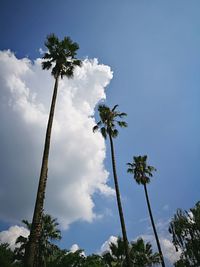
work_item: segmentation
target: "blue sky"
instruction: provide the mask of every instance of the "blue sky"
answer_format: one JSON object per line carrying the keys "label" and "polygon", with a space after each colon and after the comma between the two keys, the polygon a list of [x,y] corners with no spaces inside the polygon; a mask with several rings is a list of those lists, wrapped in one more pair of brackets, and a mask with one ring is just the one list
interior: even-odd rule
{"label": "blue sky", "polygon": [[[80,45],[79,58],[88,59],[98,58],[99,63],[110,67],[114,73],[106,90],[106,104],[112,106],[119,103],[119,110],[127,113],[128,128],[120,130],[120,135],[115,141],[116,156],[118,173],[128,234],[129,238],[133,239],[141,235],[152,235],[151,231],[142,187],[137,186],[126,172],[126,163],[132,160],[133,155],[147,154],[149,158],[149,163],[158,169],[149,187],[149,193],[156,222],[160,225],[160,234],[163,238],[167,238],[168,222],[178,208],[189,209],[199,200],[199,175],[198,170],[200,154],[199,91],[200,77],[199,73],[200,67],[200,21],[199,17],[200,7],[199,1],[172,0],[168,1],[135,1],[124,1],[114,0],[106,1],[78,0],[70,1],[66,0],[54,1],[18,1],[2,0],[1,4],[0,29],[1,38],[0,43],[0,50],[10,49],[18,59],[27,57],[33,61],[40,56],[39,48],[45,49],[44,41],[48,33],[55,33],[58,37],[69,36]],[[112,235],[121,235],[115,199],[94,193],[92,197],[94,204],[94,211],[98,214],[103,214],[103,219],[95,219],[90,223],[80,219],[72,223],[68,230],[63,230],[63,239],[60,246],[69,248],[72,244],[76,243],[90,253],[99,251],[102,244]],[[2,212],[0,219],[0,229],[4,230],[13,224],[19,223],[18,217],[7,220]],[[111,173],[107,184],[113,187],[110,157],[108,144],[106,144],[106,158],[104,162],[105,169]],[[10,119],[14,123],[13,115],[9,113],[11,117],[0,117],[4,124],[4,139],[6,143],[6,129]],[[5,149],[11,146],[20,149],[12,137],[12,144],[6,146],[0,145]],[[7,184],[4,177],[3,184]],[[2,177],[7,176],[3,172]],[[18,128],[17,133],[21,134]]]}

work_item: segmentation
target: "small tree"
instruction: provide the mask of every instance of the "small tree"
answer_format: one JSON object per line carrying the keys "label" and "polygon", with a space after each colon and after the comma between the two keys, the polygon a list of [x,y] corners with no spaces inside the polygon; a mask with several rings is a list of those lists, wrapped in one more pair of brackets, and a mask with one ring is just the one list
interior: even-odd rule
{"label": "small tree", "polygon": [[178,252],[179,248],[182,251],[180,260],[176,262],[175,266],[179,267],[180,266],[193,267],[200,266],[200,202],[197,202],[194,208],[190,209],[190,211],[185,211],[178,209],[171,222],[169,227],[169,231],[172,235],[172,240],[175,247]]}

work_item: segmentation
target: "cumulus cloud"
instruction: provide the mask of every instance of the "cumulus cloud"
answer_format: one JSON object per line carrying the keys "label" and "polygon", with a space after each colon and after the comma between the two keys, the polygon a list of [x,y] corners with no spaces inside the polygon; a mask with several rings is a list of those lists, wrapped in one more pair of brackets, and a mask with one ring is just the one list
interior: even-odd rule
{"label": "cumulus cloud", "polygon": [[[77,68],[74,74],[74,79],[67,79],[60,80],[59,89],[52,135],[49,163],[48,178],[45,207],[47,212],[58,218],[63,228],[67,228],[69,224],[77,220],[83,220],[91,222],[97,216],[94,212],[93,194],[96,192],[109,196],[113,194],[113,190],[107,186],[108,174],[104,167],[103,162],[105,158],[105,144],[100,134],[93,134],[92,129],[95,123],[93,116],[95,107],[98,102],[105,99],[105,89],[112,78],[112,72],[109,66],[99,64],[97,59],[84,60],[82,68]],[[0,114],[2,126],[0,132],[1,160],[2,164],[1,171],[1,178],[0,199],[1,203],[6,203],[0,210],[0,219],[7,222],[17,222],[24,218],[30,219],[32,215],[38,181],[45,133],[54,80],[49,72],[41,70],[41,58],[31,62],[28,58],[19,59],[10,51],[0,51],[0,85],[1,89],[0,108]]]}
{"label": "cumulus cloud", "polygon": [[8,230],[0,232],[0,243],[7,243],[9,244],[11,249],[14,250],[17,245],[15,245],[16,240],[20,235],[26,237],[28,237],[29,233],[29,229],[28,231],[26,228],[15,225],[16,226],[11,226]]}

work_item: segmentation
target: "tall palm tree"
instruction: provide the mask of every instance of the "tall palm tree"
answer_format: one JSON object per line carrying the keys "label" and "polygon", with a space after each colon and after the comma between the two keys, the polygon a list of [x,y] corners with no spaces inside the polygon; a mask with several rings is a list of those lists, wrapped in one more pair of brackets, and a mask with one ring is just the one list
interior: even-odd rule
{"label": "tall palm tree", "polygon": [[42,163],[37,194],[34,211],[31,228],[29,244],[27,247],[25,255],[25,267],[35,267],[36,264],[34,262],[41,230],[41,221],[44,203],[46,185],[48,168],[48,160],[49,154],[51,133],[53,120],[56,101],[58,88],[59,78],[63,78],[65,75],[68,78],[72,78],[76,66],[81,66],[81,61],[76,58],[77,51],[79,47],[77,43],[73,42],[69,37],[65,37],[61,42],[54,34],[50,34],[47,38],[45,45],[49,51],[44,54],[42,65],[42,68],[48,70],[52,68],[52,72],[50,73],[54,76],[55,81],[52,99],[49,116],[46,133]]}
{"label": "tall palm tree", "polygon": [[150,184],[150,177],[154,176],[153,175],[152,172],[157,170],[152,166],[148,166],[147,163],[147,157],[146,155],[144,156],[133,157],[133,163],[127,163],[128,167],[127,171],[128,173],[132,173],[134,176],[135,181],[139,184],[142,184],[144,187],[145,195],[147,203],[149,213],[156,241],[161,260],[161,263],[163,267],[165,267],[165,264],[159,240],[154,221],[153,216],[151,209],[150,203],[148,195],[147,186],[146,186],[149,182]]}
{"label": "tall palm tree", "polygon": [[124,242],[127,267],[130,267],[131,265],[129,254],[128,241],[127,237],[125,224],[122,207],[121,203],[120,194],[117,175],[116,168],[114,149],[113,138],[116,138],[118,135],[118,131],[116,128],[116,124],[121,127],[127,127],[127,123],[125,121],[119,120],[128,114],[124,113],[121,113],[115,110],[119,106],[117,105],[116,105],[111,109],[105,105],[99,105],[98,110],[100,118],[100,120],[97,124],[97,125],[92,128],[94,132],[100,129],[102,136],[106,139],[108,135],[110,143],[111,151],[112,164],[114,181],[116,194],[118,208],[121,226],[123,238]]}

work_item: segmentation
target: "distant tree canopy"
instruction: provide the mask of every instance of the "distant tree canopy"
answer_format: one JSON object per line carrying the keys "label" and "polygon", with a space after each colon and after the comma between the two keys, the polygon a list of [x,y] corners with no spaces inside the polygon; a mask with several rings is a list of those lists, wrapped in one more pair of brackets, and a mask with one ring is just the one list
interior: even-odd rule
{"label": "distant tree canopy", "polygon": [[14,257],[15,259],[14,252],[9,248],[9,244],[5,243],[1,243],[3,244],[0,244],[0,266],[3,267],[22,267],[22,265],[18,262],[14,262]]}
{"label": "distant tree canopy", "polygon": [[175,263],[175,267],[195,267],[200,266],[200,202],[197,202],[194,208],[190,209],[190,211],[185,211],[178,209],[172,220],[170,224],[169,231],[172,235],[174,245],[177,251],[180,249],[182,251],[181,255],[180,260]]}
{"label": "distant tree canopy", "polygon": [[[65,249],[61,249],[52,242],[54,240],[59,240],[61,236],[57,221],[49,215],[43,214],[42,230],[39,244],[40,252],[37,256],[41,267],[126,267],[126,262],[125,245],[123,239],[119,236],[116,243],[112,242],[109,245],[109,250],[104,252],[102,255],[93,254],[88,256],[85,255],[83,250],[79,249],[74,252]],[[200,267],[200,200],[195,206],[188,211],[178,209],[171,222],[169,227],[169,231],[171,234],[173,243],[177,251],[180,250],[181,254],[180,259],[173,265],[176,267]],[[154,253],[151,245],[149,242],[145,243],[143,239],[139,238],[138,240],[129,243],[129,249],[131,264],[136,267],[147,267],[159,265],[161,261],[159,253]],[[23,267],[24,252],[29,238],[25,237],[21,236],[16,239],[16,244],[21,245],[13,252],[7,243],[0,244],[0,267]],[[26,220],[22,220],[29,230],[32,225]]]}
{"label": "distant tree canopy", "polygon": [[[102,255],[94,254],[86,256],[82,249],[78,249],[77,251],[73,252],[65,249],[61,249],[56,246],[51,248],[51,255],[48,255],[45,253],[46,249],[42,248],[45,261],[40,261],[40,267],[125,267],[126,263],[125,252],[123,239],[120,237],[118,237],[117,242],[109,244],[109,250],[104,252]],[[131,266],[138,267],[144,267],[157,266],[160,262],[160,258],[159,254],[152,251],[152,247],[149,242],[145,243],[143,239],[139,238],[139,240],[133,241],[129,244],[129,248],[131,261]],[[24,267],[23,262],[24,253],[22,253],[24,250],[24,245],[27,244],[27,238],[24,237],[22,244],[21,242],[22,250],[20,247],[13,252],[10,248],[8,244],[0,244],[0,267]],[[21,244],[19,243],[20,238],[17,239],[17,244]],[[16,258],[16,253],[18,257],[18,261]]]}
{"label": "distant tree canopy", "polygon": [[[159,253],[154,253],[152,249],[152,244],[151,246],[150,242],[145,243],[143,239],[141,238],[140,238],[135,241],[132,241],[129,245],[129,249],[131,262],[131,266],[142,267],[148,267],[158,265],[161,263],[160,257]],[[104,266],[115,267],[113,266],[120,267],[124,267],[126,266],[125,262],[125,258],[124,243],[122,238],[120,237],[119,236],[116,243],[111,242],[110,245],[110,250],[104,253],[103,255],[103,259],[106,265]]]}

